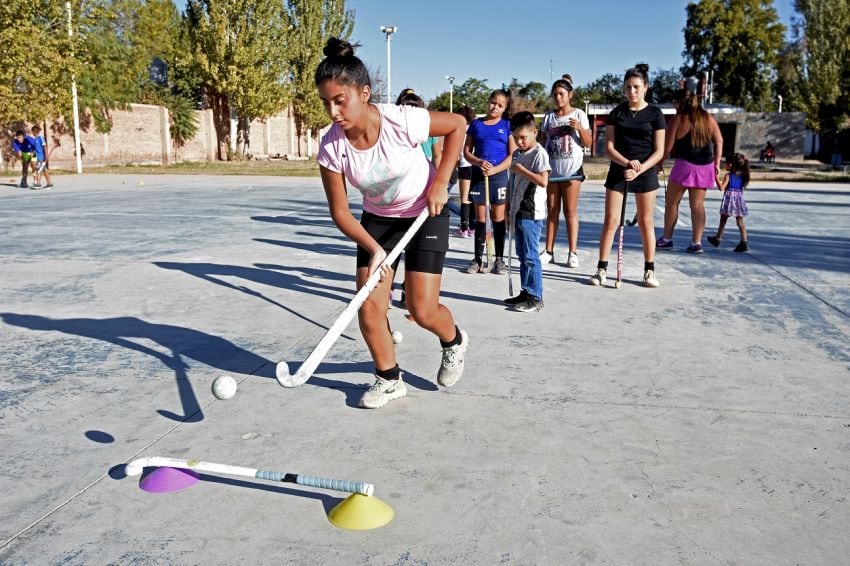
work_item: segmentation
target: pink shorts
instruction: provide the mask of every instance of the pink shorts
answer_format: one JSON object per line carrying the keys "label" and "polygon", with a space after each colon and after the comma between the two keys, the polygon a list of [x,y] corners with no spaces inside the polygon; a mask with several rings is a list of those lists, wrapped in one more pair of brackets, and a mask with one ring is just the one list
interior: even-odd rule
{"label": "pink shorts", "polygon": [[716,187],[715,167],[713,163],[702,165],[694,164],[682,159],[676,159],[675,163],[669,175],[669,181],[680,185],[687,188],[707,189]]}

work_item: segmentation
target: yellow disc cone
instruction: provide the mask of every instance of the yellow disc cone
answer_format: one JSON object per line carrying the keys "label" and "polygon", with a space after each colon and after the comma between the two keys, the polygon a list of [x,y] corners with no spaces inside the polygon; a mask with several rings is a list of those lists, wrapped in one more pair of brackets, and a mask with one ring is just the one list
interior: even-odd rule
{"label": "yellow disc cone", "polygon": [[368,496],[360,494],[352,494],[333,508],[328,514],[329,521],[336,527],[351,530],[366,530],[378,528],[390,522],[394,517],[394,511],[390,506],[374,496]]}

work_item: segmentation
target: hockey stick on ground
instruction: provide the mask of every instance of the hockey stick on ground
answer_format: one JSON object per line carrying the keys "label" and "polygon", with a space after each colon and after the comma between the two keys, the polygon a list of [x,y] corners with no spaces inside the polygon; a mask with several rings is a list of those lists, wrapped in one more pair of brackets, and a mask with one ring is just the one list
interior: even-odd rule
{"label": "hockey stick on ground", "polygon": [[125,473],[129,476],[140,475],[145,467],[164,467],[186,469],[198,472],[206,472],[249,477],[266,480],[297,484],[305,486],[359,494],[370,496],[374,493],[374,485],[367,483],[333,479],[281,472],[268,471],[222,464],[192,460],[183,460],[165,457],[146,457],[133,460],[125,466]]}
{"label": "hockey stick on ground", "polygon": [[45,160],[40,163],[37,168],[36,174],[42,174],[47,167],[49,163],[49,159],[53,152],[56,148],[61,147],[57,144],[54,145],[49,151],[45,157]]}
{"label": "hockey stick on ground", "polygon": [[481,267],[481,271],[488,274],[493,268],[495,254],[494,249],[493,226],[490,211],[489,180],[489,176],[484,176],[485,204],[485,250],[484,261]]}
{"label": "hockey stick on ground", "polygon": [[513,234],[516,227],[515,223],[511,214],[511,199],[513,199],[513,192],[515,189],[515,175],[511,174],[510,194],[508,195],[507,210],[506,209],[509,234],[508,251],[508,262],[507,266],[508,272],[508,297],[513,297],[514,295],[512,279],[512,261],[511,263],[513,252]]}
{"label": "hockey stick on ground", "polygon": [[333,345],[354,317],[369,295],[379,282],[383,266],[391,266],[417,232],[428,217],[429,211],[425,208],[380,265],[369,277],[366,282],[339,316],[308,357],[294,374],[290,374],[287,363],[282,361],[276,365],[276,378],[283,387],[293,387],[301,385],[310,378]]}
{"label": "hockey stick on ground", "polygon": [[617,280],[614,286],[619,289],[621,287],[622,279],[622,265],[623,249],[624,227],[628,190],[628,183],[626,183],[623,195],[623,200],[621,208],[621,212],[619,226],[619,235],[617,261]]}

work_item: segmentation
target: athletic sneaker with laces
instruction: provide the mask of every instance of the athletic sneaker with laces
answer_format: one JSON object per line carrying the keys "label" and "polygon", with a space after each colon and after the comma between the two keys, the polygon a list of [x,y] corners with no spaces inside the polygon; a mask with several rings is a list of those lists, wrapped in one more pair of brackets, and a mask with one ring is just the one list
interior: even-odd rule
{"label": "athletic sneaker with laces", "polygon": [[500,258],[496,258],[494,262],[492,272],[497,275],[506,273],[507,269],[504,261]]}
{"label": "athletic sneaker with laces", "polygon": [[661,236],[656,242],[656,249],[669,250],[673,249],[673,239],[668,240]]}
{"label": "athletic sneaker with laces", "polygon": [[459,330],[461,337],[461,343],[447,348],[443,348],[441,365],[438,374],[437,380],[440,385],[446,387],[451,387],[459,380],[463,372],[464,366],[464,358],[469,342],[468,334],[463,330]]}
{"label": "athletic sneaker with laces", "polygon": [[654,273],[654,270],[646,270],[643,277],[644,285],[645,287],[654,288],[658,287],[659,283]]}
{"label": "athletic sneaker with laces", "polygon": [[504,304],[509,305],[515,305],[523,302],[527,300],[529,294],[525,290],[521,290],[517,296],[509,298],[503,300]]}
{"label": "athletic sneaker with laces", "polygon": [[466,269],[466,273],[472,274],[480,272],[481,268],[481,264],[477,259],[473,259],[470,263]]}
{"label": "athletic sneaker with laces", "polygon": [[577,253],[573,252],[569,252],[568,259],[565,267],[572,268],[579,268],[579,262],[578,258]]}
{"label": "athletic sneaker with laces", "polygon": [[390,380],[375,376],[375,382],[364,394],[360,399],[359,406],[363,408],[374,409],[380,408],[387,404],[389,401],[403,397],[407,394],[407,389],[400,373],[399,380]]}
{"label": "athletic sneaker with laces", "polygon": [[714,247],[719,247],[721,242],[719,237],[714,236],[709,236],[708,238],[707,236],[707,241]]}
{"label": "athletic sneaker with laces", "polygon": [[544,308],[544,304],[542,300],[537,300],[529,296],[526,300],[513,306],[513,310],[519,312],[539,312]]}
{"label": "athletic sneaker with laces", "polygon": [[539,255],[541,264],[555,264],[554,253],[550,252],[544,250]]}
{"label": "athletic sneaker with laces", "polygon": [[607,270],[603,268],[598,268],[595,274],[589,279],[589,284],[595,286],[604,286],[606,281]]}
{"label": "athletic sneaker with laces", "polygon": [[701,244],[699,243],[695,243],[697,244],[693,244],[689,245],[686,249],[686,252],[696,254],[700,254],[704,252],[704,250]]}

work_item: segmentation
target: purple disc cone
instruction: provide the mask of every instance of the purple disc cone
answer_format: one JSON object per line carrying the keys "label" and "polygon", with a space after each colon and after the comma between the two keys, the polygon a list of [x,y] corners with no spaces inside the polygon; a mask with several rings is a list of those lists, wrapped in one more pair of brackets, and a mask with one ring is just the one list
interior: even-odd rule
{"label": "purple disc cone", "polygon": [[198,482],[198,474],[191,470],[179,468],[165,467],[160,467],[143,476],[139,483],[141,489],[148,492],[157,493],[164,493],[177,491],[188,488]]}

